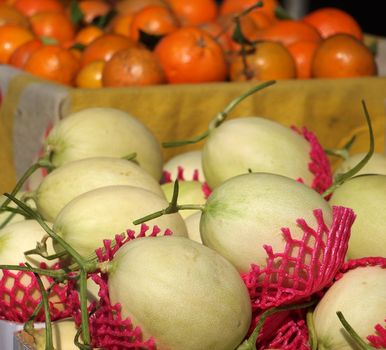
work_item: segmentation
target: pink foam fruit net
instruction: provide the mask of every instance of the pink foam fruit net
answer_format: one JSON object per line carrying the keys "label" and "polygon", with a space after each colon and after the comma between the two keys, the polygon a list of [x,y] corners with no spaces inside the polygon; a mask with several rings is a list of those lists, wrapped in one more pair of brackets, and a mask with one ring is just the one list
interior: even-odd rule
{"label": "pink foam fruit net", "polygon": [[[254,319],[250,328],[253,329],[259,318],[264,311],[273,307],[283,306],[305,301],[331,284],[335,276],[343,264],[347,250],[351,227],[355,219],[355,215],[352,209],[334,206],[333,211],[333,220],[330,229],[324,221],[322,211],[318,209],[313,212],[317,223],[317,227],[310,227],[304,219],[298,219],[297,224],[304,232],[300,239],[293,238],[288,228],[282,228],[282,232],[285,242],[285,246],[283,252],[274,252],[271,246],[265,244],[264,248],[267,254],[266,266],[251,265],[250,272],[241,275],[250,294]],[[258,338],[258,346],[278,348],[278,343],[282,344],[279,349],[302,349],[299,343],[307,344],[308,334],[304,318],[299,317],[299,314],[285,312],[281,315],[275,315],[268,318]],[[277,317],[282,317],[279,323]]]}
{"label": "pink foam fruit net", "polygon": [[[337,275],[335,276],[334,281],[339,280],[347,272],[354,269],[369,266],[378,266],[385,270],[386,266],[386,257],[364,257],[366,258],[356,259],[350,260],[344,264]],[[367,339],[373,347],[377,348],[382,349],[386,348],[386,317],[384,320],[385,325],[378,324],[374,326],[374,334],[367,336]],[[386,316],[386,309],[385,311],[385,318]]]}
{"label": "pink foam fruit net", "polygon": [[[311,186],[314,190],[321,194],[323,193],[332,185],[333,181],[331,166],[327,156],[323,148],[319,142],[315,134],[308,130],[307,128],[303,127],[300,129],[293,126],[292,127],[293,130],[303,136],[304,139],[309,142],[311,148],[309,153],[310,157],[310,161],[308,165],[309,170],[314,176]],[[303,179],[298,179],[301,181]]]}
{"label": "pink foam fruit net", "polygon": [[[20,271],[2,270],[2,276],[0,280],[0,319],[15,322],[23,323],[27,322],[41,301],[41,292],[36,277],[32,272]],[[67,301],[68,286],[65,284],[54,284],[53,278],[45,276],[41,277],[46,286],[54,285],[49,294],[49,307],[52,321],[71,316],[70,310],[66,307]],[[38,323],[44,321],[44,311],[42,308],[35,319]],[[48,266],[42,262],[41,268],[45,269]],[[53,269],[59,268],[59,265],[54,265]]]}
{"label": "pink foam fruit net", "polygon": [[[264,246],[267,253],[267,265],[263,267],[252,265],[250,271],[242,276],[250,294],[252,307],[255,316],[254,324],[262,312],[269,308],[286,304],[290,304],[300,300],[305,300],[331,283],[342,265],[347,249],[351,226],[355,218],[353,210],[342,207],[333,207],[333,221],[330,228],[325,224],[321,210],[315,210],[314,214],[318,227],[312,228],[302,219],[297,220],[297,224],[304,231],[302,239],[294,239],[287,228],[282,229],[283,236],[286,242],[284,252],[274,252],[270,246]],[[89,276],[100,286],[99,303],[90,305],[90,327],[93,346],[109,349],[155,349],[155,343],[153,338],[143,340],[141,329],[132,323],[130,319],[121,317],[119,304],[111,305],[108,294],[107,275],[100,273],[96,273]],[[283,349],[307,349],[308,335],[304,314],[298,311],[272,315],[268,320],[258,341],[258,348],[271,344]],[[148,235],[149,226],[142,225],[140,233],[136,235],[132,230],[127,231],[127,237],[117,236],[115,241],[105,240],[103,249],[96,250],[100,262],[110,261],[118,249],[127,242],[138,237],[164,235],[170,235],[170,231],[161,232],[156,226]],[[77,323],[80,324],[80,318],[78,294],[74,289],[73,315]]]}
{"label": "pink foam fruit net", "polygon": [[[102,273],[93,273],[88,276],[99,286],[99,298],[98,303],[92,303],[89,307],[90,318],[89,318],[92,343],[94,347],[99,347],[110,350],[141,349],[156,350],[156,345],[153,338],[147,339],[143,339],[142,331],[139,326],[135,326],[129,318],[123,319],[121,315],[121,309],[119,304],[112,305],[109,298],[107,279],[107,275]],[[131,230],[127,231],[125,236],[117,235],[114,241],[106,240],[103,243],[103,248],[98,249],[96,252],[100,262],[111,261],[118,249],[128,242],[134,239],[146,236],[153,237],[161,235],[170,235],[173,233],[169,230],[161,231],[156,225],[151,229],[143,223],[138,234]],[[78,327],[81,321],[79,305],[79,296],[75,289],[72,289],[72,304],[73,316]]]}
{"label": "pink foam fruit net", "polygon": [[[184,174],[184,169],[182,166],[178,166],[177,169],[177,175],[176,179],[173,179],[171,173],[165,170],[163,172],[163,183],[168,183],[172,182],[176,180],[183,181],[199,181],[199,170],[195,168],[191,179],[186,179],[185,175]],[[212,191],[206,182],[202,183],[201,189],[203,193],[205,198],[208,198]]]}

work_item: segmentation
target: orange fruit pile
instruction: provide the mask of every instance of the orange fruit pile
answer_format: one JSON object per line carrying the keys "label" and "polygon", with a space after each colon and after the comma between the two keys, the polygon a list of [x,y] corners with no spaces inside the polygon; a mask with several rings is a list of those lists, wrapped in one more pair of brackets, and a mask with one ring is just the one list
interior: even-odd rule
{"label": "orange fruit pile", "polygon": [[229,81],[357,77],[377,75],[377,69],[374,53],[364,44],[362,29],[356,20],[347,12],[334,8],[323,8],[314,11],[299,19],[282,19],[277,16],[278,0],[263,0],[262,5],[255,0],[223,0],[220,5],[214,0],[118,0],[114,2],[103,0],[5,0],[0,3],[0,64],[8,64],[45,79],[72,86],[84,88],[115,87],[139,85],[198,83]]}

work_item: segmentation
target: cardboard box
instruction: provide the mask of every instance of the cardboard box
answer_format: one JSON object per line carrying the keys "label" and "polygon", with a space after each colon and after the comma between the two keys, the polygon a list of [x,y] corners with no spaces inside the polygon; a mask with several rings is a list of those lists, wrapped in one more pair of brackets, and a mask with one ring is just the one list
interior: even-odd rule
{"label": "cardboard box", "polygon": [[[259,83],[258,82],[167,85],[140,87],[89,89],[71,88],[38,79],[8,66],[0,66],[0,87],[2,98],[0,113],[0,193],[11,190],[15,182],[36,158],[41,148],[47,127],[66,117],[72,112],[89,107],[115,107],[126,111],[135,116],[148,126],[160,142],[190,138],[206,130],[209,121],[233,99]],[[354,135],[358,136],[352,150],[356,152],[368,150],[368,131],[361,103],[365,101],[371,116],[376,139],[376,150],[383,153],[385,149],[385,123],[386,77],[369,77],[367,78],[333,79],[284,80],[249,97],[233,110],[229,118],[257,115],[278,121],[285,125],[305,126],[317,135],[324,148],[339,148]],[[164,150],[164,160],[183,151],[202,147],[203,141],[198,144]]]}

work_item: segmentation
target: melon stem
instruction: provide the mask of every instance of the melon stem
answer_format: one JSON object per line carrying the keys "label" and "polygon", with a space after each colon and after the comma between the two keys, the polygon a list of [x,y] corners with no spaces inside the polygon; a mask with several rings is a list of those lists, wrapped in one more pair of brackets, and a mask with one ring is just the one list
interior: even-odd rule
{"label": "melon stem", "polygon": [[356,135],[355,135],[340,149],[325,149],[325,152],[327,155],[339,157],[343,159],[343,160],[347,160],[349,158],[350,154],[350,150],[356,139]]}
{"label": "melon stem", "polygon": [[351,169],[345,173],[337,175],[334,182],[321,196],[325,197],[332,193],[340,186],[346,181],[352,177],[363,168],[372,156],[374,152],[374,135],[370,116],[366,105],[364,100],[362,100],[362,105],[367,124],[368,126],[370,143],[369,144],[369,150],[362,160],[358,163]]}
{"label": "melon stem", "polygon": [[336,313],[340,321],[353,340],[354,340],[359,349],[364,350],[375,350],[375,348],[369,345],[363,341],[363,340],[355,331],[347,321],[343,315],[341,311],[337,311]]}
{"label": "melon stem", "polygon": [[[38,222],[51,238],[61,245],[64,250],[72,257],[78,266],[80,272],[79,276],[80,282],[80,299],[81,321],[81,327],[84,344],[84,349],[89,349],[90,339],[89,321],[87,307],[87,288],[86,283],[87,273],[93,269],[96,270],[96,264],[85,260],[76,250],[55,232],[49,227],[39,214],[35,212],[28,206],[24,203],[13,196],[8,194],[4,195],[14,202],[28,215],[29,215]],[[41,273],[41,271],[45,274],[45,270],[38,271],[36,269],[36,273]],[[66,278],[66,275],[63,276],[63,271],[61,273],[62,278]]]}
{"label": "melon stem", "polygon": [[208,130],[201,134],[188,140],[166,142],[162,143],[162,147],[168,148],[192,144],[196,143],[206,138],[210,133],[213,129],[221,125],[225,120],[230,112],[241,102],[246,98],[258,91],[270,86],[276,83],[275,79],[270,81],[264,82],[250,89],[241,95],[234,99],[226,106],[224,110],[218,113],[214,119],[209,123]]}
{"label": "melon stem", "polygon": [[[46,350],[50,350],[54,349],[53,344],[52,326],[50,313],[48,300],[48,296],[47,292],[44,287],[43,283],[38,273],[34,272],[35,277],[37,280],[42,296],[42,305],[44,310],[45,322],[45,342],[46,340],[45,348]],[[32,267],[28,264],[25,264],[29,267]]]}
{"label": "melon stem", "polygon": [[[34,172],[40,168],[45,168],[50,170],[54,168],[54,167],[47,157],[43,157],[31,166],[26,171],[19,180],[14,188],[10,194],[10,195],[14,197],[21,189],[24,184],[27,180]],[[2,204],[0,207],[0,212],[4,211],[4,208],[10,203],[11,199],[7,198]]]}
{"label": "melon stem", "polygon": [[133,224],[136,225],[141,224],[156,218],[163,216],[163,215],[176,213],[181,210],[199,210],[204,211],[205,206],[196,204],[189,204],[179,205],[177,204],[179,189],[179,183],[177,179],[174,184],[172,199],[168,207],[156,212],[152,213],[141,218],[133,221]]}
{"label": "melon stem", "polygon": [[313,318],[313,311],[308,311],[306,315],[306,320],[308,331],[309,336],[310,350],[317,350],[318,348],[318,343],[314,325]]}

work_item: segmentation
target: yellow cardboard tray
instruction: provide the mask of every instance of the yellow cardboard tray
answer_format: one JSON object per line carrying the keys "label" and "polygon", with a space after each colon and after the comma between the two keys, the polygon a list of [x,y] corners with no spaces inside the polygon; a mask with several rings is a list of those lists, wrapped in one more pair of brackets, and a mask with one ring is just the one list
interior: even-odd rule
{"label": "yellow cardboard tray", "polygon": [[[259,83],[255,82],[237,83],[221,83],[118,88],[88,89],[71,88],[41,80],[6,66],[0,66],[0,89],[2,93],[2,102],[0,112],[0,193],[10,190],[17,179],[33,161],[41,147],[46,127],[67,116],[74,111],[93,106],[106,106],[118,108],[129,112],[145,123],[156,136],[160,142],[188,138],[203,132],[211,119],[234,98]],[[353,152],[368,151],[368,130],[360,101],[365,100],[371,116],[376,139],[376,150],[383,153],[385,149],[385,123],[386,77],[370,77],[368,78],[295,80],[282,80],[244,100],[231,114],[229,118],[257,115],[278,121],[286,125],[304,126],[315,133],[324,147],[329,148],[340,147],[354,135],[358,136],[353,148]],[[202,143],[163,151],[165,160],[178,153],[188,150],[202,147]]]}

